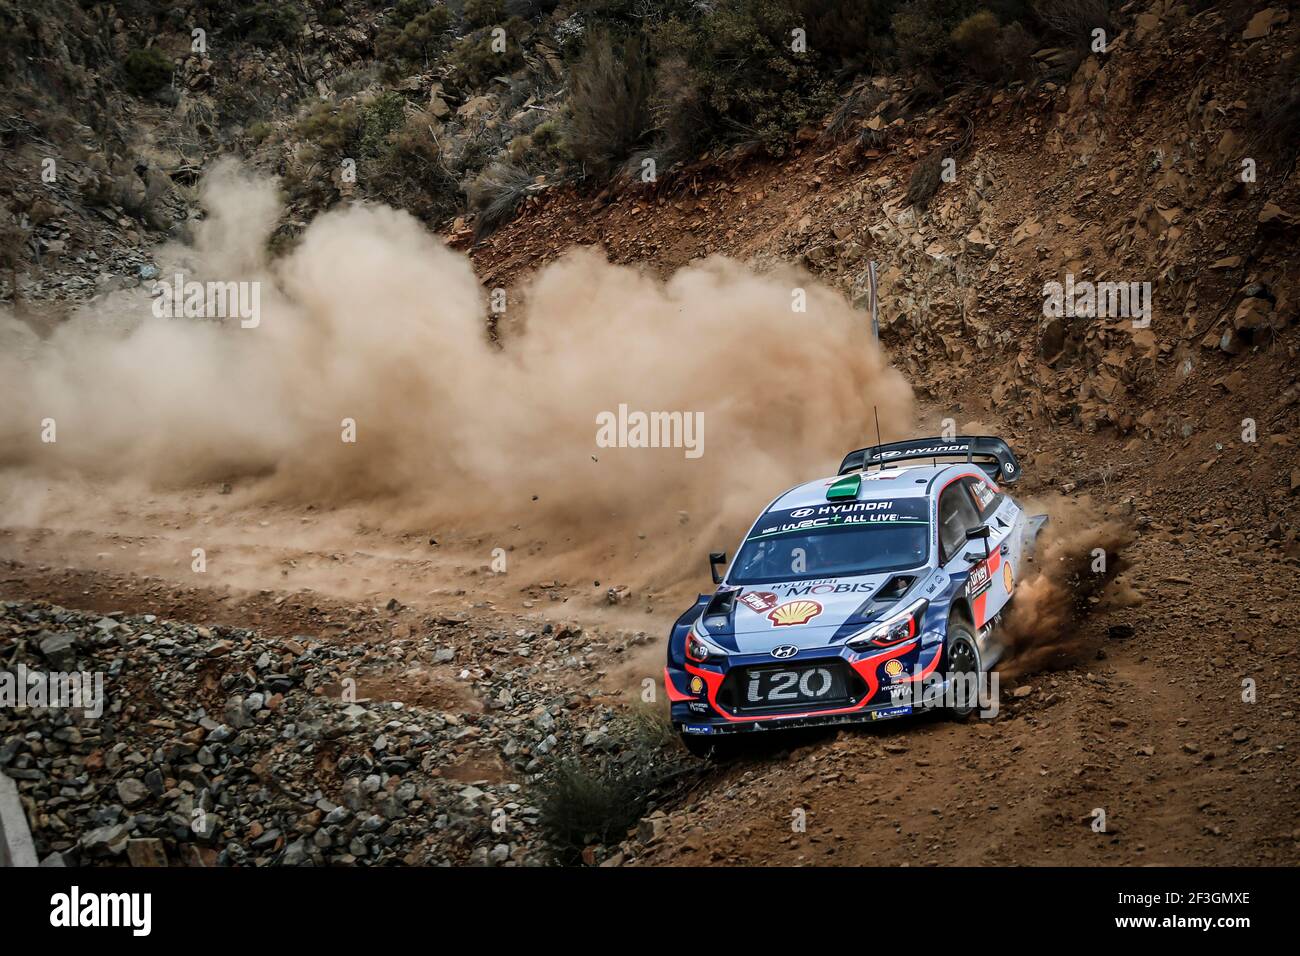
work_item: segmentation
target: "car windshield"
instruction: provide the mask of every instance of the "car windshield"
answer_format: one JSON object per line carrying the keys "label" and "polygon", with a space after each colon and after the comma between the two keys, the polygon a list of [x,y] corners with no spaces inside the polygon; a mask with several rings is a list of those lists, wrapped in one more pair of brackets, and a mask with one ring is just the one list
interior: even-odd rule
{"label": "car windshield", "polygon": [[767,513],[754,528],[741,547],[727,581],[731,584],[755,584],[813,578],[853,576],[908,569],[925,563],[928,553],[929,528],[924,497],[891,501],[853,502]]}

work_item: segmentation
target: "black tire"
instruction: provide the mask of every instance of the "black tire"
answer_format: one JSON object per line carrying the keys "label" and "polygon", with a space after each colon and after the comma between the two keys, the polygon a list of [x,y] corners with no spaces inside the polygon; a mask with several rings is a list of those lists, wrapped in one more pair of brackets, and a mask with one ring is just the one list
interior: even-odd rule
{"label": "black tire", "polygon": [[[977,682],[980,671],[980,653],[971,625],[961,617],[954,615],[949,620],[944,652],[945,673],[950,679],[956,675],[974,672]],[[942,708],[943,712],[952,719],[960,721],[966,720],[979,706],[978,700],[957,701],[946,695]]]}

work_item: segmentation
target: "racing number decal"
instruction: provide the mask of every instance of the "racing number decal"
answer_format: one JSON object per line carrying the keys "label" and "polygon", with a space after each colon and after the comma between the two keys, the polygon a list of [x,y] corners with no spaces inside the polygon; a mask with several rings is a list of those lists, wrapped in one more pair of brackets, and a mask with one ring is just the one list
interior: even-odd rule
{"label": "racing number decal", "polygon": [[746,697],[750,703],[792,701],[825,696],[831,689],[834,683],[831,674],[827,669],[818,667],[795,671],[768,672],[768,687],[765,694],[760,689],[762,674],[753,672],[749,678]]}

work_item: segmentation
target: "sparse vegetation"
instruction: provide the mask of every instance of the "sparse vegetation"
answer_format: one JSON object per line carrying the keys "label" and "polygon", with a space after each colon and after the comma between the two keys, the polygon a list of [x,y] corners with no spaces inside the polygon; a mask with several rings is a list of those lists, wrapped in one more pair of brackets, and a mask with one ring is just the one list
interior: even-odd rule
{"label": "sparse vegetation", "polygon": [[572,114],[566,139],[571,153],[588,171],[602,177],[610,175],[647,136],[650,123],[651,74],[642,49],[636,41],[617,45],[608,32],[591,37],[584,55],[572,70],[570,101]]}
{"label": "sparse vegetation", "polygon": [[302,14],[295,4],[282,2],[260,2],[244,8],[237,13],[234,20],[235,34],[255,46],[267,48],[291,43],[295,41],[303,26]]}
{"label": "sparse vegetation", "polygon": [[123,68],[124,84],[128,91],[138,96],[148,96],[157,92],[170,83],[174,66],[173,61],[155,46],[135,50],[127,55]]}
{"label": "sparse vegetation", "polygon": [[611,844],[623,840],[629,828],[639,821],[655,797],[668,797],[672,783],[688,773],[698,772],[698,766],[685,758],[665,717],[655,714],[632,712],[611,729],[617,731],[618,747],[599,755],[559,760],[543,785],[541,826],[557,862],[568,866],[580,862],[583,848],[594,843]]}
{"label": "sparse vegetation", "polygon": [[470,209],[478,213],[476,224],[476,238],[481,238],[513,218],[520,203],[534,184],[533,177],[525,170],[511,163],[494,162],[479,174],[465,190]]}
{"label": "sparse vegetation", "polygon": [[432,6],[425,2],[406,0],[398,5],[388,24],[381,33],[377,45],[381,56],[393,59],[407,65],[427,67],[436,55],[447,45],[450,15],[445,5]]}

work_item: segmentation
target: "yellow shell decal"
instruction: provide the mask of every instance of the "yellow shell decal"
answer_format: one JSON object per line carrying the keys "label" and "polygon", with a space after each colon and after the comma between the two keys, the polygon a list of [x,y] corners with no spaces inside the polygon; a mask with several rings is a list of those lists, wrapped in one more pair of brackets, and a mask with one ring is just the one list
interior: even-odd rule
{"label": "yellow shell decal", "polygon": [[1003,568],[1004,584],[1008,594],[1013,590],[1014,584],[1014,577],[1010,562],[1003,562]]}
{"label": "yellow shell decal", "polygon": [[891,677],[896,677],[903,673],[904,668],[901,662],[896,659],[891,659],[886,663],[884,668],[887,675]]}
{"label": "yellow shell decal", "polygon": [[699,676],[693,676],[690,683],[690,688],[693,693],[697,694],[701,693],[704,688],[704,683]]}
{"label": "yellow shell decal", "polygon": [[822,613],[823,609],[822,605],[816,601],[806,600],[793,600],[785,603],[773,609],[767,616],[774,626],[794,626],[804,624]]}

